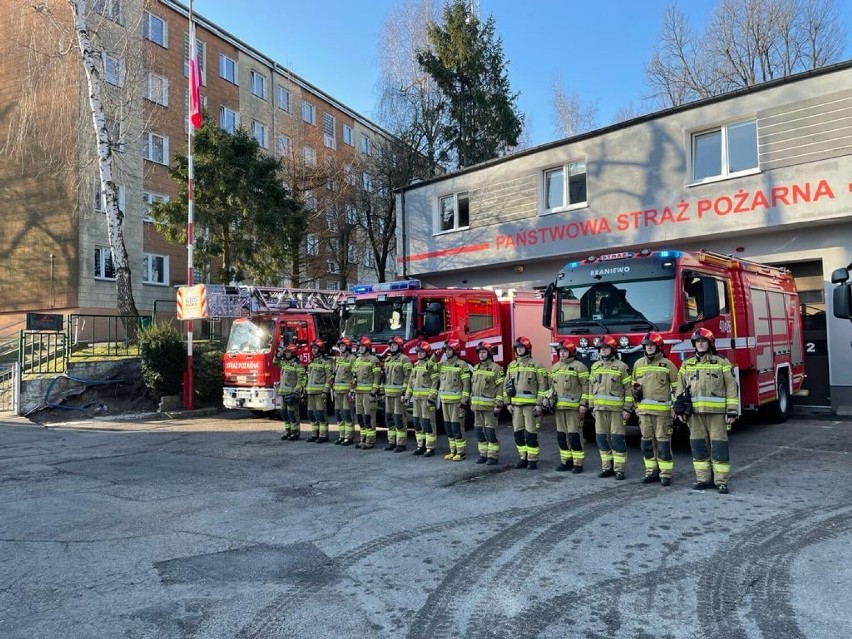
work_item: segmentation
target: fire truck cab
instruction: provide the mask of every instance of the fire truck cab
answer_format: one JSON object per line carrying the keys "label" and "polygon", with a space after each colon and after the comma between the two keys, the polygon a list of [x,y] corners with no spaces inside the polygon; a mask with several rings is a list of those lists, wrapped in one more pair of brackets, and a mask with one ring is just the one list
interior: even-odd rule
{"label": "fire truck cab", "polygon": [[708,328],[716,336],[716,349],[733,364],[739,383],[742,410],[764,409],[773,421],[785,421],[791,410],[791,395],[801,393],[805,377],[800,305],[794,281],[789,271],[707,251],[691,253],[674,250],[646,250],[600,255],[567,264],[546,291],[542,323],[551,328],[554,342],[573,337],[578,343],[578,356],[590,366],[598,357],[598,346],[605,334],[617,337],[619,357],[631,366],[644,353],[640,342],[646,333],[653,330],[664,336],[666,355],[678,366],[695,352],[690,339],[695,329]]}

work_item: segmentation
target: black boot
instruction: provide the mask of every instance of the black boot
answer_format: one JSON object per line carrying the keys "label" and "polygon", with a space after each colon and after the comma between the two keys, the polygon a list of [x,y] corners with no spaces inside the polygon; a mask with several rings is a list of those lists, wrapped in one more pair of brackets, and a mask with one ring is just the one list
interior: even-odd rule
{"label": "black boot", "polygon": [[412,454],[416,456],[423,456],[426,451],[425,445],[420,447],[417,447],[413,452]]}
{"label": "black boot", "polygon": [[397,445],[394,450],[395,453],[400,453],[406,451],[406,446],[404,445]]}
{"label": "black boot", "polygon": [[693,490],[699,491],[708,489],[713,487],[712,483],[697,481],[692,486]]}
{"label": "black boot", "polygon": [[325,436],[321,436],[317,438],[316,443],[326,443],[329,441],[329,437]]}
{"label": "black boot", "polygon": [[488,459],[487,457],[483,456],[480,455],[476,461],[475,463],[478,464],[483,464],[487,463]]}
{"label": "black boot", "polygon": [[424,451],[423,456],[426,457],[431,457],[435,455],[435,453],[434,449],[428,449],[428,448]]}
{"label": "black boot", "polygon": [[315,442],[319,439],[318,435],[315,435],[313,434],[305,440],[306,442],[311,443]]}
{"label": "black boot", "polygon": [[384,448],[385,451],[394,451],[396,447],[395,443],[393,443],[389,442]]}
{"label": "black boot", "polygon": [[523,469],[528,467],[528,461],[525,459],[520,459],[515,465],[516,470],[517,469]]}
{"label": "black boot", "polygon": [[573,466],[573,460],[568,460],[564,462],[560,462],[554,469],[558,472],[564,472],[572,470]]}
{"label": "black boot", "polygon": [[598,473],[598,477],[600,478],[604,478],[611,477],[615,475],[615,471],[611,468],[607,468]]}
{"label": "black boot", "polygon": [[498,459],[496,458],[488,458],[486,462],[485,461],[486,465],[497,465],[498,463]]}
{"label": "black boot", "polygon": [[664,476],[666,477],[661,477],[660,480],[661,486],[662,486],[666,487],[671,486],[671,477]]}
{"label": "black boot", "polygon": [[583,466],[579,465],[574,465],[572,471],[573,474],[579,474],[583,472]]}
{"label": "black boot", "polygon": [[537,461],[535,460],[531,460],[533,461],[528,461],[527,465],[527,469],[530,470],[536,470],[537,468]]}
{"label": "black boot", "polygon": [[642,479],[641,478],[641,483],[646,484],[654,483],[661,480],[659,474],[657,471],[644,475]]}
{"label": "black boot", "polygon": [[727,484],[719,484],[717,487],[718,492],[721,494],[728,494],[729,490]]}
{"label": "black boot", "polygon": [[616,471],[615,474],[615,479],[618,480],[625,480],[626,476],[624,472],[622,471]]}

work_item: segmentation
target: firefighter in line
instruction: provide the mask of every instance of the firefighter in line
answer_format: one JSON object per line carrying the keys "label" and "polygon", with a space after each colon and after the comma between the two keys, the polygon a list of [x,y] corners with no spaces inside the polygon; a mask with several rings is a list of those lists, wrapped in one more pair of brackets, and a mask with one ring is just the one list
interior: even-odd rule
{"label": "firefighter in line", "polygon": [[641,482],[647,484],[659,481],[662,486],[671,486],[674,462],[671,449],[672,423],[672,397],[677,384],[678,372],[676,366],[663,355],[663,338],[658,332],[650,332],[643,338],[644,356],[635,362],[632,375],[633,383],[633,396],[635,411],[638,415],[641,434],[641,449],[643,453],[645,472]]}
{"label": "firefighter in line", "polygon": [[437,367],[439,378],[438,398],[440,399],[445,428],[449,442],[449,451],[444,460],[461,461],[466,458],[465,420],[465,414],[470,402],[470,382],[471,378],[470,367],[459,355],[463,346],[460,340],[453,338],[446,341],[444,361],[439,361]]}
{"label": "firefighter in line", "polygon": [[415,348],[417,360],[413,365],[404,394],[405,403],[412,402],[416,446],[413,455],[428,457],[434,456],[437,441],[435,420],[437,392],[439,380],[436,361],[432,358],[431,345],[426,341],[420,341]]}
{"label": "firefighter in line", "polygon": [[478,446],[479,456],[475,463],[480,464],[496,465],[498,462],[500,446],[497,436],[497,422],[504,403],[503,397],[504,387],[504,369],[494,361],[494,345],[480,341],[477,347],[478,364],[473,368],[471,387],[471,405],[473,412],[473,420]]}
{"label": "firefighter in line", "polygon": [[590,406],[593,410],[595,421],[596,440],[600,454],[602,469],[598,476],[602,478],[614,476],[618,480],[624,480],[627,454],[625,431],[626,420],[630,417],[632,406],[632,381],[628,365],[616,357],[617,341],[609,334],[601,340],[599,347],[600,359],[592,365],[590,373]]}
{"label": "firefighter in line", "polygon": [[716,352],[714,334],[704,327],[692,334],[691,340],[696,352],[694,356],[683,363],[678,374],[677,397],[674,411],[679,417],[687,422],[690,432],[690,442],[696,479],[692,489],[701,490],[713,487],[714,483],[719,493],[726,495],[729,491],[730,462],[727,432],[739,415],[739,396],[737,382],[733,375],[731,363]]}
{"label": "firefighter in line", "polygon": [[404,342],[400,336],[395,336],[390,339],[384,361],[384,376],[383,391],[385,399],[385,420],[387,429],[388,443],[384,450],[398,452],[406,451],[407,429],[407,404],[403,397],[412,369],[412,364],[407,355],[403,352]]}
{"label": "firefighter in line", "polygon": [[280,379],[277,393],[282,396],[281,416],[284,424],[281,440],[298,440],[300,435],[300,400],[303,393],[306,381],[305,369],[298,357],[298,347],[294,344],[285,345],[283,339],[277,350],[274,362],[280,365]]}
{"label": "firefighter in line", "polygon": [[559,359],[550,370],[551,400],[555,409],[555,417],[560,459],[560,463],[555,470],[562,472],[571,470],[575,474],[582,473],[585,456],[581,434],[583,421],[588,410],[589,398],[589,368],[576,358],[577,346],[571,339],[565,339],[556,346]]}
{"label": "firefighter in line", "polygon": [[543,410],[543,404],[548,391],[548,371],[542,364],[532,358],[532,344],[528,337],[519,336],[514,343],[516,359],[509,364],[506,372],[505,393],[510,399],[509,411],[512,415],[512,421],[515,442],[520,458],[515,467],[536,470],[540,451],[538,438]]}
{"label": "firefighter in line", "polygon": [[348,337],[344,336],[339,339],[337,346],[338,355],[335,359],[333,367],[333,381],[334,404],[338,427],[338,438],[334,444],[348,446],[352,444],[354,429],[352,418],[353,403],[349,395],[353,377],[352,368],[356,355],[350,351],[354,343]]}
{"label": "firefighter in line", "polygon": [[372,341],[369,337],[365,336],[358,341],[358,355],[352,366],[353,376],[351,388],[354,393],[355,408],[356,418],[360,427],[360,440],[356,447],[365,450],[375,448],[376,432],[376,416],[378,395],[380,390],[381,368],[379,360],[372,352]]}
{"label": "firefighter in line", "polygon": [[307,379],[305,387],[307,399],[307,415],[311,422],[311,434],[306,441],[311,442],[324,443],[329,441],[326,409],[333,376],[332,369],[332,360],[326,353],[326,345],[323,339],[314,339],[311,344],[312,359],[307,366]]}

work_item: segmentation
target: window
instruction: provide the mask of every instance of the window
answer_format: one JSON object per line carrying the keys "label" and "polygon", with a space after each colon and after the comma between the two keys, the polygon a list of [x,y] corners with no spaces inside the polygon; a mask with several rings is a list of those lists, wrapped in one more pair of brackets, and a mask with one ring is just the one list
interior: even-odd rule
{"label": "window", "polygon": [[352,186],[356,186],[356,178],[353,170],[351,164],[345,164],[344,167],[344,176],[347,183]]}
{"label": "window", "polygon": [[291,109],[290,104],[290,92],[282,86],[278,85],[277,88],[277,104],[278,108],[286,112],[290,112]]}
{"label": "window", "polygon": [[303,121],[310,124],[316,124],[316,111],[315,106],[307,102],[308,101],[303,101],[302,106],[302,111]]}
{"label": "window", "polygon": [[144,159],[161,164],[168,165],[169,161],[169,140],[167,136],[163,136],[152,132],[143,132],[143,155]]}
{"label": "window", "polygon": [[168,79],[158,74],[149,72],[146,76],[143,89],[143,97],[162,106],[168,106],[168,100],[169,88]]}
{"label": "window", "polygon": [[262,99],[266,100],[266,77],[253,70],[251,72],[251,91],[253,95]]}
{"label": "window", "polygon": [[323,124],[324,142],[325,146],[332,149],[336,148],[336,124],[334,116],[327,113],[323,113]]}
{"label": "window", "polygon": [[330,206],[330,207],[326,209],[325,214],[326,222],[328,230],[333,231],[337,231],[338,221],[338,215],[337,210],[334,206]]}
{"label": "window", "polygon": [[340,284],[339,280],[334,279],[336,280],[328,280],[326,289],[329,290],[340,290]]}
{"label": "window", "polygon": [[168,48],[168,25],[165,20],[151,13],[146,11],[143,20],[143,37],[165,48]]}
{"label": "window", "polygon": [[349,125],[343,124],[343,130],[342,134],[344,143],[350,146],[354,146],[354,142],[353,129]]}
{"label": "window", "polygon": [[492,328],[495,314],[492,300],[488,298],[467,298],[469,331],[471,333]]}
{"label": "window", "polygon": [[[96,181],[94,185],[94,211],[101,213],[105,213],[106,210],[104,193],[102,191],[100,182]],[[120,211],[125,212],[125,188],[121,185],[117,185],[118,193],[118,207]]]}
{"label": "window", "polygon": [[585,205],[587,201],[586,182],[586,162],[573,162],[558,168],[545,171],[544,178],[544,212],[549,213],[579,207]]}
{"label": "window", "polygon": [[122,142],[121,127],[121,123],[119,119],[105,115],[105,125],[111,149],[120,152],[124,152],[124,143]]}
{"label": "window", "polygon": [[142,196],[144,207],[143,222],[154,222],[154,218],[150,214],[150,210],[153,205],[169,201],[169,196],[164,194],[146,191],[143,191]]}
{"label": "window", "polygon": [[719,315],[728,313],[728,302],[727,283],[723,280],[717,279],[705,274],[690,272],[685,272],[683,278],[683,320],[689,322],[696,322],[710,319]]}
{"label": "window", "polygon": [[463,192],[440,198],[440,204],[438,232],[469,227],[469,200],[468,193]]}
{"label": "window", "polygon": [[[196,37],[196,47],[199,64],[201,79],[202,84],[206,86],[206,43],[203,42]],[[184,77],[189,77],[189,34],[184,32],[184,44],[183,59]]]}
{"label": "window", "polygon": [[232,134],[239,128],[239,113],[224,106],[220,108],[220,128]]}
{"label": "window", "polygon": [[364,191],[368,193],[372,191],[372,178],[369,173],[363,171],[362,176],[362,187]]}
{"label": "window", "polygon": [[123,24],[123,16],[121,2],[120,0],[95,0],[93,7],[94,12],[106,18],[119,24]]}
{"label": "window", "polygon": [[358,252],[358,248],[355,244],[350,242],[347,247],[347,259],[350,264],[354,264],[358,263],[359,259]]}
{"label": "window", "polygon": [[327,264],[327,272],[330,274],[340,274],[340,268],[337,262],[337,258],[329,258],[326,260]]}
{"label": "window", "polygon": [[144,253],[142,259],[142,283],[169,286],[169,276],[168,272],[169,264],[169,256]]}
{"label": "window", "polygon": [[312,211],[316,211],[318,207],[318,204],[316,196],[312,190],[306,190],[304,193],[304,206],[306,210]]}
{"label": "window", "polygon": [[369,246],[364,249],[362,265],[366,268],[375,268],[375,262],[373,250]]}
{"label": "window", "polygon": [[220,77],[234,84],[238,84],[237,74],[236,61],[223,54],[219,54],[219,73]]}
{"label": "window", "polygon": [[279,135],[278,140],[278,153],[281,155],[286,155],[290,150],[290,140],[289,136],[285,135]]}
{"label": "window", "polygon": [[371,151],[371,143],[370,138],[362,134],[361,137],[361,151],[363,154],[370,155]]}
{"label": "window", "polygon": [[268,148],[268,144],[267,127],[263,124],[253,120],[251,124],[251,134],[262,148]]}
{"label": "window", "polygon": [[692,182],[698,182],[759,169],[758,159],[756,119],[722,126],[716,129],[699,132],[692,135]]}
{"label": "window", "polygon": [[96,246],[94,250],[94,275],[95,279],[116,280],[115,272],[111,250],[108,246]]}
{"label": "window", "polygon": [[358,221],[357,211],[354,205],[350,203],[344,204],[344,207],[346,224],[352,226],[357,225]]}
{"label": "window", "polygon": [[319,237],[314,234],[308,234],[306,237],[306,253],[309,255],[319,255]]}
{"label": "window", "polygon": [[102,59],[104,72],[104,78],[106,82],[114,86],[123,87],[125,76],[124,62],[120,58],[112,56],[104,51]]}
{"label": "window", "polygon": [[304,164],[309,167],[314,167],[316,164],[316,153],[315,149],[309,146],[305,146],[303,149]]}

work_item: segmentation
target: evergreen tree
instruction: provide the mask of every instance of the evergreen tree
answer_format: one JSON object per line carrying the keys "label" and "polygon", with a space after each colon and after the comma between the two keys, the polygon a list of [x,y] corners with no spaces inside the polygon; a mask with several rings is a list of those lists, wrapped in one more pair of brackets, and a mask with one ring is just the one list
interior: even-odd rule
{"label": "evergreen tree", "polygon": [[516,104],[519,93],[511,93],[502,46],[502,40],[496,36],[493,15],[483,23],[470,9],[466,0],[454,0],[444,8],[443,25],[431,24],[427,32],[432,49],[417,52],[418,63],[434,80],[443,98],[442,110],[443,124],[441,130],[448,153],[444,160],[460,168],[495,158],[517,144],[522,131],[523,119]]}

